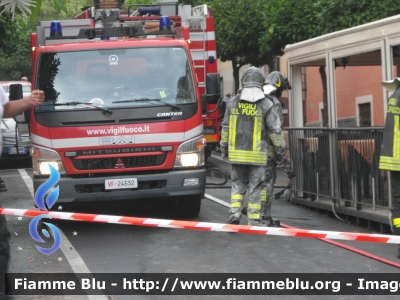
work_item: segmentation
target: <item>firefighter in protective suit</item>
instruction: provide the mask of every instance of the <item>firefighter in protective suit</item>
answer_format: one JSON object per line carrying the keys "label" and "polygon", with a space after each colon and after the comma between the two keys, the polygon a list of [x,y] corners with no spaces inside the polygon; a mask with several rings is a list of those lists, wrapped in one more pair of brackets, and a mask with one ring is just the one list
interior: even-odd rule
{"label": "firefighter in protective suit", "polygon": [[241,81],[243,89],[240,94],[230,100],[227,105],[222,126],[222,133],[220,145],[222,157],[229,160],[232,165],[231,180],[232,180],[231,199],[230,217],[228,223],[233,224],[239,224],[242,213],[243,200],[246,193],[247,187],[249,187],[249,194],[247,215],[248,217],[248,225],[257,226],[266,226],[261,220],[261,202],[265,200],[265,193],[264,184],[268,153],[268,146],[271,139],[277,141],[283,142],[278,112],[271,98],[265,96],[262,89],[264,84],[265,76],[258,68],[250,67],[244,74]]}
{"label": "firefighter in protective suit", "polygon": [[[389,98],[387,108],[386,121],[384,130],[379,162],[379,169],[391,171],[391,181],[392,203],[392,217],[393,233],[400,236],[400,78],[395,78],[394,80],[382,82],[383,86],[392,94]],[[399,245],[397,257],[400,258],[400,245]]]}
{"label": "firefighter in protective suit", "polygon": [[[271,139],[269,147],[268,158],[266,172],[266,179],[265,183],[266,193],[266,202],[262,202],[262,208],[261,212],[262,218],[269,226],[279,226],[280,224],[279,220],[273,220],[271,216],[271,209],[275,182],[277,177],[276,168],[278,164],[284,164],[286,161],[286,146],[284,140],[284,132],[281,130],[282,140],[275,140]],[[283,90],[290,90],[291,86],[287,78],[283,74],[278,71],[273,71],[266,77],[264,88],[263,86],[264,93],[273,97],[273,102],[277,109],[279,116],[280,125],[282,128],[283,120],[283,114],[282,109],[285,105],[280,100]]]}
{"label": "firefighter in protective suit", "polygon": [[[273,196],[274,185],[277,177],[276,170],[278,163],[280,164],[285,163],[286,159],[285,152],[286,154],[286,146],[284,142],[284,133],[282,130],[283,144],[281,140],[275,141],[271,138],[269,146],[265,185],[266,200],[261,202],[261,217],[263,221],[271,227],[275,227],[280,225],[280,221],[272,219],[271,214],[271,208]],[[266,78],[263,89],[265,95],[269,95],[272,97],[273,105],[276,106],[276,111],[278,112],[280,125],[276,125],[282,127],[283,121],[283,116],[282,109],[284,105],[280,100],[283,90],[290,90],[291,86],[287,78],[283,74],[278,71],[273,71]],[[247,207],[243,207],[242,214],[247,214]]]}

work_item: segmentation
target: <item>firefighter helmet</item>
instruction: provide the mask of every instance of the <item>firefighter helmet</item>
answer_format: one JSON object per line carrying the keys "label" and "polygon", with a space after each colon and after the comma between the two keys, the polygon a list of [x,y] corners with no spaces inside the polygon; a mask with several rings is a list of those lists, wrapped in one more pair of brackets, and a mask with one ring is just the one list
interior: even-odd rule
{"label": "firefighter helmet", "polygon": [[250,102],[255,102],[261,99],[265,98],[264,93],[262,89],[265,79],[264,75],[257,67],[251,67],[246,70],[241,80],[242,86],[243,88],[240,95],[240,99]]}
{"label": "firefighter helmet", "polygon": [[248,68],[244,74],[241,81],[242,85],[243,88],[256,87],[257,87],[261,89],[264,83],[265,77],[263,73],[257,68],[253,66],[253,67]]}
{"label": "firefighter helmet", "polygon": [[288,80],[283,74],[278,71],[272,71],[267,77],[265,81],[264,92],[267,94],[273,93],[277,96],[280,97],[282,93],[282,91],[286,89],[290,90],[291,86]]}

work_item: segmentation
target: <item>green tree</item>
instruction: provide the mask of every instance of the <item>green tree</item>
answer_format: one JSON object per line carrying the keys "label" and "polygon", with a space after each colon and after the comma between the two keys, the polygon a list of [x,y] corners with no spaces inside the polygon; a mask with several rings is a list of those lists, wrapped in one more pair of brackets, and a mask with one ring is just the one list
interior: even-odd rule
{"label": "green tree", "polygon": [[[270,2],[266,11],[266,17],[263,21],[263,27],[267,28],[266,33],[260,40],[260,48],[261,52],[268,51],[273,55],[282,55],[286,45],[295,43],[340,30],[371,22],[392,16],[400,13],[399,1],[387,0],[281,0],[277,6],[275,2]],[[324,127],[328,124],[327,97],[327,85],[325,66],[321,66],[319,71],[323,88],[323,101],[325,109],[322,112],[322,121]]]}
{"label": "green tree", "polygon": [[266,64],[273,70],[274,58],[268,50],[261,50],[259,45],[261,37],[265,35],[266,27],[262,26],[265,18],[265,9],[267,2],[264,0],[214,0],[209,2],[212,8],[215,19],[217,54],[221,61],[232,61],[233,75],[235,83],[235,90],[239,89],[239,70],[243,65],[250,64],[259,67]]}
{"label": "green tree", "polygon": [[20,80],[22,76],[27,76],[30,80],[32,71],[32,67],[30,51],[30,33],[36,30],[36,26],[40,23],[40,20],[53,20],[70,19],[80,13],[82,7],[90,5],[91,0],[69,0],[66,3],[67,12],[61,11],[53,4],[54,0],[43,0],[43,6],[39,13],[33,17],[27,18],[17,12],[13,20],[12,15],[10,11],[5,12],[0,15],[0,80]]}
{"label": "green tree", "polygon": [[400,6],[393,3],[400,4],[399,1],[387,0],[281,0],[278,4],[273,1],[268,2],[264,20],[262,22],[262,27],[267,29],[260,40],[260,47],[261,51],[270,51],[274,55],[282,55],[285,46],[291,44],[336,31],[367,23],[392,16],[400,13]]}
{"label": "green tree", "polygon": [[10,12],[1,14],[0,17],[0,80],[20,80],[22,76],[26,76],[30,77],[31,73],[30,46],[29,38],[30,34],[29,30],[30,26],[28,20],[18,15],[12,22],[12,16]]}

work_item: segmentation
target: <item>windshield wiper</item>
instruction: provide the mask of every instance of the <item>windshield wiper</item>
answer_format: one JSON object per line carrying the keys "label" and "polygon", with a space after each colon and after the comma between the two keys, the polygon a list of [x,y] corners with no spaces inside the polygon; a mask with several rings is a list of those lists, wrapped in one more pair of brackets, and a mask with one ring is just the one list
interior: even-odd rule
{"label": "windshield wiper", "polygon": [[44,106],[50,106],[48,105],[57,106],[71,106],[84,105],[88,105],[92,107],[103,111],[103,114],[107,115],[111,115],[113,112],[113,111],[106,108],[100,107],[93,104],[94,103],[87,102],[71,101],[73,102],[58,103],[44,104]]}
{"label": "windshield wiper", "polygon": [[156,99],[148,98],[137,98],[139,99],[126,100],[122,100],[111,102],[114,103],[123,103],[136,102],[155,101],[171,106],[175,108],[180,109],[180,106],[170,103],[162,101],[162,99],[154,98]]}

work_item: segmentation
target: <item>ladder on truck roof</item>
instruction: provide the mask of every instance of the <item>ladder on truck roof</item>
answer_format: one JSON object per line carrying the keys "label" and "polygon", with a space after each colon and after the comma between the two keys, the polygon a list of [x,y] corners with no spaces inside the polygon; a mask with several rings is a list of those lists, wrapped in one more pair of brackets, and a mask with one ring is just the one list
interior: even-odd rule
{"label": "ladder on truck roof", "polygon": [[[217,73],[216,48],[215,35],[214,22],[208,10],[208,6],[204,4],[192,8],[192,16],[188,18],[188,24],[190,31],[190,48],[193,59],[195,63],[195,67],[199,82],[199,87],[205,89],[206,81],[206,75],[209,73]],[[204,89],[203,93],[207,93]]]}
{"label": "ladder on truck roof", "polygon": [[96,9],[121,9],[124,3],[124,0],[94,0],[94,5]]}

